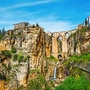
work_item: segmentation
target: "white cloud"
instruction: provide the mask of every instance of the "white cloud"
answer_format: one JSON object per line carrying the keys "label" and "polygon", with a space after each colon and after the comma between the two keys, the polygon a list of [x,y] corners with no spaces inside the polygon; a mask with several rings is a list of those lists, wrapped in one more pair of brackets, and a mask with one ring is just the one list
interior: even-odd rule
{"label": "white cloud", "polygon": [[[53,22],[51,21],[47,22],[49,21],[40,21],[42,22],[38,22],[38,24],[42,27],[43,27],[45,32],[55,32],[66,31],[70,30],[75,29],[76,25],[73,24],[69,22],[59,21],[58,22],[54,21]],[[14,22],[8,22],[10,23],[4,22],[4,25],[6,23],[5,27],[4,28],[7,30],[13,29],[13,24],[17,22],[12,21]],[[32,24],[36,24],[37,22],[31,21],[28,23]],[[3,28],[4,27],[2,27],[2,28]]]}
{"label": "white cloud", "polygon": [[[43,16],[41,19],[41,17],[37,19],[32,19],[28,21],[32,24],[36,24],[37,23],[42,27],[43,27],[46,32],[53,32],[66,31],[71,30],[76,28],[77,24],[75,24],[69,21],[65,21],[58,19],[60,16],[58,17],[57,15],[53,14],[50,15],[50,14],[46,16]],[[53,11],[53,13],[54,13],[54,12]]]}
{"label": "white cloud", "polygon": [[[69,22],[63,21],[41,21],[37,23],[42,27],[43,27],[46,32],[53,32],[66,31],[70,30],[75,29],[76,25],[73,24]],[[33,21],[32,23],[34,23]]]}
{"label": "white cloud", "polygon": [[[58,18],[59,17],[54,14],[53,14],[49,15],[51,14],[42,17],[38,17],[38,13],[39,15],[43,12],[40,11],[34,12],[19,11],[15,12],[10,12],[9,15],[7,11],[6,14],[1,16],[0,17],[2,17],[0,21],[0,27],[1,25],[6,27],[4,28],[8,30],[11,29],[13,29],[13,24],[20,22],[29,22],[30,24],[34,24],[38,23],[41,27],[43,27],[46,32],[51,31],[52,32],[57,31],[55,32],[62,31],[70,30],[74,28],[75,28],[76,25],[75,25],[68,21],[63,21],[58,19]],[[18,15],[21,14],[21,13],[26,13],[24,14],[20,15],[22,16]]]}
{"label": "white cloud", "polygon": [[0,11],[5,11],[11,9],[23,7],[29,6],[33,6],[37,5],[44,4],[52,2],[57,2],[57,0],[44,0],[40,1],[30,2],[24,3],[20,3],[16,4],[6,7],[0,7]]}
{"label": "white cloud", "polygon": [[[76,25],[74,25],[70,22],[68,21],[64,21],[57,19],[61,17],[57,15],[56,16],[56,12],[51,12],[53,13],[45,14],[46,15],[42,16],[42,10],[38,11],[31,12],[23,11],[25,10],[11,11],[15,8],[18,8],[28,6],[33,6],[37,5],[44,4],[52,2],[62,1],[60,0],[40,0],[35,2],[29,3],[31,2],[27,3],[23,3],[15,4],[11,6],[5,7],[1,7],[0,10],[6,10],[5,11],[5,12],[1,14],[0,15],[0,29],[4,27],[6,30],[13,29],[13,24],[20,22],[29,22],[31,24],[36,24],[38,22],[41,27],[43,27],[46,32],[49,31],[53,32],[56,31],[70,30],[74,28],[75,28]],[[13,9],[10,11],[8,10]],[[1,12],[3,11],[0,11]]]}

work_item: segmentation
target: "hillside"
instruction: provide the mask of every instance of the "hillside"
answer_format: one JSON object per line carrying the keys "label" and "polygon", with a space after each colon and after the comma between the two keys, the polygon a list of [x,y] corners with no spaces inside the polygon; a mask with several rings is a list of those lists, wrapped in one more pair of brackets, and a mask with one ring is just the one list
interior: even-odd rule
{"label": "hillside", "polygon": [[76,32],[70,35],[67,40],[68,46],[68,58],[65,62],[64,60],[64,64],[66,68],[67,72],[66,71],[67,77],[63,83],[56,87],[56,90],[74,90],[72,89],[77,90],[90,90],[90,28],[88,26],[84,26],[80,25]]}

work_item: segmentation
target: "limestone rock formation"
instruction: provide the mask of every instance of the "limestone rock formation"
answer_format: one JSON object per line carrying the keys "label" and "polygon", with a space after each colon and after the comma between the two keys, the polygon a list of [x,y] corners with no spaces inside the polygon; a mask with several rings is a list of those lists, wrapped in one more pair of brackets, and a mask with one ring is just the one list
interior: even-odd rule
{"label": "limestone rock formation", "polygon": [[76,55],[80,54],[89,53],[90,51],[90,30],[87,26],[83,26],[83,27],[78,29],[75,33],[70,35],[67,41],[68,45],[68,56],[70,56],[76,54]]}
{"label": "limestone rock formation", "polygon": [[[32,79],[35,79],[38,74],[41,73],[45,78],[47,82],[51,80],[53,80],[54,84],[54,86],[56,86],[64,81],[64,80],[68,74],[64,65],[62,59],[65,60],[69,57],[75,54],[78,55],[76,54],[90,53],[90,28],[87,26],[80,25],[78,26],[79,28],[72,31],[66,32],[61,32],[45,33],[43,28],[37,25],[28,25],[28,23],[22,22],[24,23],[19,23],[14,25],[14,30],[8,30],[3,38],[0,42],[0,83],[0,89],[5,90],[14,90],[20,87],[20,86],[27,87],[28,81]],[[68,33],[69,35],[67,36],[66,34]],[[55,57],[51,56],[54,55]],[[59,42],[58,40],[59,38]],[[45,87],[44,85],[43,87]]]}
{"label": "limestone rock formation", "polygon": [[[44,58],[50,56],[51,52],[51,37],[49,36],[45,33],[43,28],[35,26],[36,27],[29,26],[27,27],[25,27],[21,29],[17,28],[16,28],[13,30],[7,31],[6,35],[5,35],[3,40],[1,41],[0,42],[1,59],[0,68],[1,68],[0,71],[1,76],[6,77],[2,80],[8,80],[9,82],[8,90],[11,89],[9,90],[14,90],[16,88],[21,85],[26,86],[29,76],[30,71],[38,68],[40,72],[43,72],[44,74],[44,68],[43,70],[41,69],[45,67],[43,66],[47,66],[42,62],[46,62],[44,60]],[[8,56],[7,50],[9,50],[11,57],[5,58],[2,57],[2,52],[4,53]],[[12,53],[12,49],[13,47],[16,48],[17,51]],[[8,72],[4,69],[9,69]],[[5,57],[4,54],[3,56]]]}

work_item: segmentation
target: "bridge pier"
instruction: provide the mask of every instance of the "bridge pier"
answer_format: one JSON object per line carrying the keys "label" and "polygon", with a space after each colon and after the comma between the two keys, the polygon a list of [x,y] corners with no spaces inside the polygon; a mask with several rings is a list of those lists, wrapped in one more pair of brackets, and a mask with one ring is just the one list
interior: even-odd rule
{"label": "bridge pier", "polygon": [[58,46],[57,37],[57,33],[54,33],[52,37],[52,55],[57,58],[58,58]]}

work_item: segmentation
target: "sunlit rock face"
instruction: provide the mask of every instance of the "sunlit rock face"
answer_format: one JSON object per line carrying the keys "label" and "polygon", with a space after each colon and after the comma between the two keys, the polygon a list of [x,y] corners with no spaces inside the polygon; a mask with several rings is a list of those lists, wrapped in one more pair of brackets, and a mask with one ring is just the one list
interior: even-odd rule
{"label": "sunlit rock face", "polygon": [[9,40],[4,40],[6,41],[0,41],[0,51],[6,50],[10,50],[11,48],[11,46]]}
{"label": "sunlit rock face", "polygon": [[5,84],[4,81],[0,81],[0,88],[1,90],[5,90],[4,85]]}
{"label": "sunlit rock face", "polygon": [[[22,28],[17,28],[17,24],[13,31],[11,30],[7,31],[5,36],[4,37],[0,42],[0,78],[2,78],[0,88],[2,88],[2,90],[13,90],[17,89],[21,85],[25,87],[27,86],[28,81],[36,77],[38,73],[42,73],[47,81],[52,80],[54,80],[55,85],[57,85],[64,81],[66,74],[65,67],[62,61],[61,60],[56,63],[57,62],[48,59],[45,57],[50,57],[51,53],[52,55],[52,50],[55,49],[56,46],[57,50],[56,48],[57,52],[61,46],[60,44],[58,49],[55,44],[52,49],[52,43],[53,41],[52,36],[50,36],[44,32],[44,29],[38,26],[26,26]],[[62,49],[67,49],[68,53],[67,52],[62,54],[64,57],[65,55],[70,56],[76,54],[87,53],[85,52],[90,52],[90,31],[88,28],[81,26],[80,27],[80,28],[67,38],[65,40],[65,45],[63,45]],[[12,55],[11,57],[5,58],[5,56],[3,55],[1,55],[1,51],[3,51],[4,50],[9,50]],[[23,56],[26,61],[22,62],[19,60],[17,60],[21,57],[19,56]],[[12,47],[15,47],[17,51],[16,53],[11,53]],[[18,57],[15,61],[14,58],[17,58],[13,56],[16,54],[18,54]],[[57,42],[57,38],[55,41]],[[6,82],[6,83],[3,82],[7,81]],[[66,45],[67,43],[67,47]]]}
{"label": "sunlit rock face", "polygon": [[77,54],[82,54],[90,52],[90,29],[86,26],[82,26],[84,27],[80,27],[74,34],[70,35],[67,41],[68,45],[68,56],[75,55],[73,54],[79,55]]}
{"label": "sunlit rock face", "polygon": [[[30,70],[36,69],[38,68],[40,72],[44,73],[44,68],[46,65],[46,60],[45,62],[44,58],[50,56],[51,52],[51,37],[49,36],[45,33],[43,28],[39,27],[35,27],[29,26],[30,27],[25,27],[21,29],[16,29],[8,31],[7,32],[3,40],[1,41],[0,42],[0,51],[7,50],[11,50],[14,46],[17,50],[16,54],[23,55],[25,57],[30,56],[30,58],[25,61],[27,62],[22,62],[18,63],[18,61],[13,61],[13,58],[14,54],[11,55],[13,56],[9,59],[8,60],[6,59],[0,58],[3,59],[3,62],[0,63],[0,67],[3,69],[0,69],[1,74],[7,76],[5,77],[11,76],[10,81],[8,86],[8,90],[11,89],[9,90],[14,90],[15,86],[16,88],[21,85],[26,86],[27,81],[28,81]],[[9,72],[9,74],[6,70],[5,72],[5,67],[1,64],[5,64],[7,68],[8,64],[9,66],[10,64],[11,68]],[[31,75],[33,76],[32,78],[35,76]]]}
{"label": "sunlit rock face", "polygon": [[33,27],[33,29],[30,25],[28,28],[23,28],[19,30],[20,29],[16,29],[12,31],[14,33],[10,33],[12,32],[10,31],[7,32],[5,37],[3,38],[5,39],[0,42],[0,51],[6,50],[10,50],[12,46],[16,47],[17,48],[17,52],[19,52],[30,55],[31,59],[32,57],[31,63],[31,67],[37,67],[39,65],[39,61],[42,56],[44,57],[49,56],[50,56],[51,52],[51,37],[50,37],[45,33],[43,28],[39,27]]}

